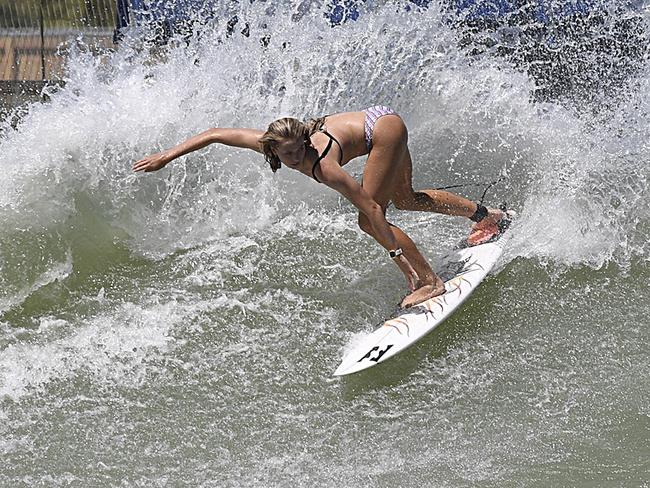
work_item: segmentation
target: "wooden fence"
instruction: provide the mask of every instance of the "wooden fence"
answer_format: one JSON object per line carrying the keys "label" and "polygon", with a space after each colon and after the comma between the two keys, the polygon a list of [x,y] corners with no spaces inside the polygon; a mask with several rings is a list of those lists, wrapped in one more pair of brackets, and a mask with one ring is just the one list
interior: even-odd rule
{"label": "wooden fence", "polygon": [[[59,34],[50,33],[42,38],[39,34],[0,35],[0,80],[52,80],[61,79],[64,74],[65,64],[66,42],[77,36],[68,32]],[[92,33],[92,45],[107,48],[113,45],[112,33]]]}

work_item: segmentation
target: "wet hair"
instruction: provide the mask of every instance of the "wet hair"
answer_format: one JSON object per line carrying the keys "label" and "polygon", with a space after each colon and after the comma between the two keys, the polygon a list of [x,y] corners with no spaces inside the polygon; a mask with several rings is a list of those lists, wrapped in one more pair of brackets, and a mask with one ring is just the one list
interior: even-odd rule
{"label": "wet hair", "polygon": [[297,140],[302,139],[307,147],[311,144],[310,137],[316,132],[322,129],[326,118],[323,117],[304,122],[294,118],[282,118],[274,121],[268,126],[267,130],[260,139],[260,142],[265,159],[269,164],[274,173],[281,167],[281,161],[275,153],[275,150],[281,142],[292,139]]}

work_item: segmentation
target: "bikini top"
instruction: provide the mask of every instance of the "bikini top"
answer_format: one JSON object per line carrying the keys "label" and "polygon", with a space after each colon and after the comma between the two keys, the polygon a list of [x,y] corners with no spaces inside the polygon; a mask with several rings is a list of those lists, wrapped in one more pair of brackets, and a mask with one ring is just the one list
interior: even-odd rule
{"label": "bikini top", "polygon": [[325,149],[322,154],[320,154],[314,163],[312,167],[312,176],[318,183],[322,183],[318,179],[315,173],[315,168],[319,165],[321,161],[328,153],[332,146],[333,141],[338,145],[340,151],[339,164],[340,166],[342,162],[343,152],[341,145],[337,139],[324,129],[320,131],[329,137],[329,141]]}

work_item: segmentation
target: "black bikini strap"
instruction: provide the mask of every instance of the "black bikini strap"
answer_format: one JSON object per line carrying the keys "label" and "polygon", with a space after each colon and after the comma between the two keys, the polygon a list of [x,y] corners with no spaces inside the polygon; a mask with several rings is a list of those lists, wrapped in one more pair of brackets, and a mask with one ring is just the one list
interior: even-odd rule
{"label": "black bikini strap", "polygon": [[321,183],[316,176],[315,171],[316,167],[321,161],[328,153],[331,148],[333,141],[338,145],[340,154],[339,155],[339,165],[341,165],[343,156],[343,152],[342,147],[338,140],[323,128],[320,131],[329,137],[329,142],[322,154],[317,158],[312,167],[312,176],[317,182]]}
{"label": "black bikini strap", "polygon": [[340,166],[342,162],[343,152],[342,147],[338,140],[333,136],[326,130],[322,128],[322,132],[330,138],[330,145],[332,140],[333,141],[335,142],[339,148],[340,153],[339,160],[339,164]]}
{"label": "black bikini strap", "polygon": [[315,180],[319,183],[322,183],[318,179],[315,173],[316,166],[319,165],[320,161],[325,157],[331,148],[333,139],[330,135],[330,139],[328,144],[322,154],[318,156],[312,167],[312,175]]}

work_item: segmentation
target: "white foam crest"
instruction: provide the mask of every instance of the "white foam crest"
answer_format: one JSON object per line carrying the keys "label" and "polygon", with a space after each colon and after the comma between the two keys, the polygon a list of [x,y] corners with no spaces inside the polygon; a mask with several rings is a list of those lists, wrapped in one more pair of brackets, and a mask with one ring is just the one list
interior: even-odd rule
{"label": "white foam crest", "polygon": [[[640,116],[629,106],[618,114],[614,123],[607,119],[594,123],[583,115],[552,104],[530,104],[528,93],[533,86],[523,75],[491,66],[482,60],[457,72],[443,73],[435,96],[419,107],[414,119],[419,127],[412,131],[412,152],[424,160],[424,164],[415,163],[414,176],[422,181],[417,170],[427,172],[426,161],[435,161],[436,173],[448,183],[495,180],[502,175],[507,179],[489,191],[487,203],[497,204],[501,198],[520,213],[512,233],[516,235],[507,257],[524,256],[556,261],[570,266],[584,264],[599,267],[613,259],[625,267],[635,255],[647,255],[648,244],[638,231],[648,219],[648,206],[643,203],[648,192],[647,145],[644,138],[648,125],[638,123],[648,116]],[[635,106],[648,104],[648,97],[640,90],[632,92]],[[435,114],[434,120],[426,120],[426,113]],[[482,189],[473,191],[478,197]]]}
{"label": "white foam crest", "polygon": [[173,169],[143,178],[133,176],[129,168],[136,159],[178,143],[190,136],[214,126],[242,124],[219,120],[222,116],[210,109],[215,100],[201,86],[213,73],[194,73],[179,51],[171,51],[173,55],[167,64],[145,68],[117,71],[111,79],[82,56],[72,62],[73,69],[67,86],[48,106],[35,106],[16,131],[8,133],[1,141],[0,162],[9,174],[2,181],[0,203],[2,228],[39,226],[47,228],[75,213],[74,196],[79,190],[89,193],[113,225],[126,231],[139,248],[152,252],[166,252],[195,244],[215,235],[267,225],[272,209],[268,202],[274,191],[269,187],[270,177],[262,172],[263,164],[250,165],[253,154],[242,156],[242,150],[214,148],[173,163]]}
{"label": "white foam crest", "polygon": [[[440,178],[442,184],[509,176],[503,192],[521,216],[522,245],[543,235],[548,244],[537,246],[538,255],[570,262],[601,263],[618,253],[635,226],[632,202],[611,213],[605,200],[587,203],[596,173],[606,170],[616,174],[625,151],[640,149],[640,160],[647,152],[643,136],[648,132],[640,122],[636,138],[615,146],[612,158],[592,144],[607,138],[602,127],[588,128],[580,117],[556,106],[530,104],[531,81],[500,58],[470,57],[458,48],[455,34],[434,7],[415,15],[393,5],[376,6],[364,13],[363,20],[331,29],[319,11],[304,15],[298,26],[285,14],[296,6],[275,6],[275,13],[256,2],[238,9],[242,22],[250,22],[250,37],[236,33],[229,40],[216,28],[195,36],[190,46],[178,45],[153,62],[134,40],[126,43],[102,65],[81,51],[71,58],[69,84],[49,105],[34,107],[15,132],[5,133],[0,143],[0,162],[10,176],[0,182],[0,228],[35,223],[46,227],[74,213],[74,194],[80,191],[91,193],[111,225],[125,231],[132,249],[159,256],[234,233],[248,233],[274,224],[283,207],[311,192],[320,200],[326,191],[286,177],[287,168],[273,179],[260,156],[245,151],[214,146],[179,160],[155,175],[131,176],[130,164],[144,155],[164,149],[210,127],[245,126],[264,128],[269,121],[280,115],[311,116],[339,110],[351,110],[377,103],[393,105],[410,125],[416,182]],[[565,206],[551,227],[534,213],[550,214],[567,193],[575,204]],[[627,192],[617,184],[618,200],[628,202],[640,194]],[[647,95],[636,96],[636,105],[648,106]],[[557,173],[569,175],[564,185],[557,186]],[[627,130],[630,124],[621,115],[617,128]],[[608,238],[602,227],[615,227],[615,237]],[[626,257],[640,246],[629,244],[622,253]],[[575,229],[576,220],[597,222]],[[622,213],[624,218],[618,227],[613,220]],[[318,46],[318,56],[305,55]],[[269,35],[267,47],[259,40]]]}
{"label": "white foam crest", "polygon": [[[272,230],[272,233],[281,235],[291,233],[307,234],[311,239],[325,238],[332,233],[340,233],[348,231],[361,232],[358,228],[356,221],[356,210],[349,202],[344,202],[343,208],[333,210],[329,208],[325,209],[319,208],[315,209],[303,202],[290,214],[285,215],[277,221]],[[331,196],[337,196],[332,191]]]}
{"label": "white foam crest", "polygon": [[[647,240],[638,234],[637,227],[648,222],[648,171],[644,162],[650,154],[643,146],[633,147],[630,141],[615,139],[606,127],[589,128],[577,120],[572,126],[562,123],[544,130],[547,138],[538,150],[535,171],[540,177],[530,187],[530,194],[524,198],[522,215],[515,226],[515,242],[520,255],[551,259],[570,265],[584,264],[599,267],[612,260],[626,267],[634,256],[647,254]],[[607,148],[614,140],[616,148],[610,153]],[[629,156],[632,147],[635,155]]]}
{"label": "white foam crest", "polygon": [[[152,350],[163,350],[168,346],[170,330],[181,320],[183,313],[174,301],[166,304],[143,308],[134,304],[124,304],[112,313],[90,319],[87,323],[77,324],[71,335],[44,343],[33,342],[12,344],[5,348],[0,356],[0,397],[8,397],[15,400],[46,386],[53,381],[70,377],[82,371],[98,381],[109,381],[123,385],[139,384],[146,372],[142,364],[146,362]],[[61,319],[45,318],[42,325],[45,330],[52,326],[60,328],[66,324]],[[73,328],[68,324],[68,330]]]}

